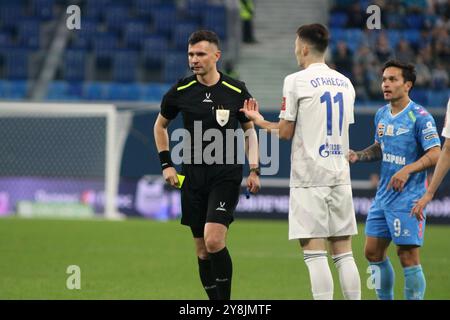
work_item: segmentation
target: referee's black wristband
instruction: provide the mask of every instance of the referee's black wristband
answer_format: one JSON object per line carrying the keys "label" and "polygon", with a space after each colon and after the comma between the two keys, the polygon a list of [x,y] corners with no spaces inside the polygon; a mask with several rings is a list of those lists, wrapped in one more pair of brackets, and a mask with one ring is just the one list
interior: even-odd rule
{"label": "referee's black wristband", "polygon": [[169,167],[173,167],[173,164],[170,156],[170,152],[166,150],[167,151],[163,151],[159,152],[159,157],[161,165],[162,170],[163,170]]}

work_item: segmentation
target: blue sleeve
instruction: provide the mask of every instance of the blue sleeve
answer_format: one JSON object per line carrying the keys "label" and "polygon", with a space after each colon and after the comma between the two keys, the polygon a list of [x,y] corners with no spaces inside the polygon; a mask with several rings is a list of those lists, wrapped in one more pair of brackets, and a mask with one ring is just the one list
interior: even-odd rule
{"label": "blue sleeve", "polygon": [[416,123],[416,138],[420,143],[424,151],[425,151],[435,146],[440,146],[441,144],[439,136],[434,119],[428,112],[426,115],[418,115]]}
{"label": "blue sleeve", "polygon": [[383,129],[379,128],[378,127],[378,123],[380,119],[380,116],[382,109],[379,109],[375,115],[374,122],[375,129],[374,138],[375,142],[381,143],[380,139],[379,141],[379,136],[378,131]]}

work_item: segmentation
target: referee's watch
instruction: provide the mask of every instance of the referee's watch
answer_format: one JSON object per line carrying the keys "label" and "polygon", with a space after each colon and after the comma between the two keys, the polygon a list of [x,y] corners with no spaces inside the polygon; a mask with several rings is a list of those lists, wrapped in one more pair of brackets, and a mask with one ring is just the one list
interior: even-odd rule
{"label": "referee's watch", "polygon": [[258,167],[254,168],[250,168],[250,173],[252,172],[256,173],[257,176],[260,176],[260,168]]}

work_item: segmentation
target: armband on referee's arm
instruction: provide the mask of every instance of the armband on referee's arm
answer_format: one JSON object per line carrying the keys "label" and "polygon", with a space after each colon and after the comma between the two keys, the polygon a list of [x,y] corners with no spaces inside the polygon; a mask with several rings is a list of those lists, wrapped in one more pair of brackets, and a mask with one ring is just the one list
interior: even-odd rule
{"label": "armband on referee's arm", "polygon": [[170,152],[167,150],[159,152],[159,157],[161,165],[162,170],[167,169],[165,168],[173,167],[173,164],[170,156]]}

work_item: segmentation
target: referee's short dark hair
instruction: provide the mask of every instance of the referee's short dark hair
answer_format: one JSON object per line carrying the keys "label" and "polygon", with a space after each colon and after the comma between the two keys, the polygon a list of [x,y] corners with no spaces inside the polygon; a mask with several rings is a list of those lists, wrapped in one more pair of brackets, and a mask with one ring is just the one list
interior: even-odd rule
{"label": "referee's short dark hair", "polygon": [[188,45],[193,45],[197,43],[202,41],[206,41],[215,44],[219,49],[219,39],[216,33],[212,31],[208,30],[199,30],[194,32],[190,35],[190,36],[188,40]]}
{"label": "referee's short dark hair", "polygon": [[324,25],[315,23],[315,24],[302,25],[298,28],[297,33],[298,37],[312,45],[318,52],[323,53],[325,52],[328,46],[329,40],[329,33],[327,29]]}
{"label": "referee's short dark hair", "polygon": [[407,63],[397,60],[388,60],[384,65],[382,69],[382,72],[389,67],[396,67],[401,69],[402,71],[402,75],[404,79],[404,82],[411,81],[412,83],[412,87],[414,86],[416,79],[416,74],[415,67],[413,64]]}

